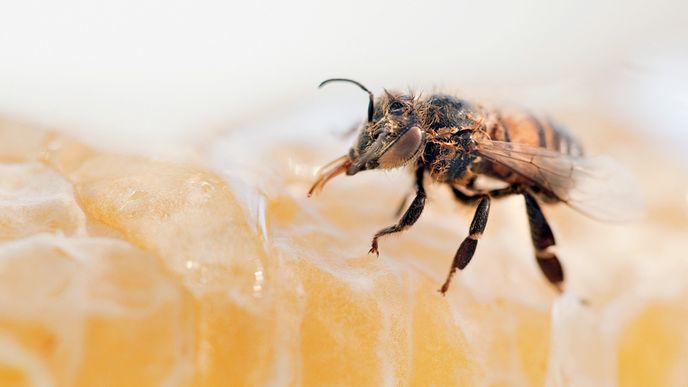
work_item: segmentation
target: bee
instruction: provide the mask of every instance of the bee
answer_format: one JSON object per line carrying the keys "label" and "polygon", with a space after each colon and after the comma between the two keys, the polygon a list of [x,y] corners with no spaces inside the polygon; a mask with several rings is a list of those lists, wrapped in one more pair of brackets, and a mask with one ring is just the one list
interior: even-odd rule
{"label": "bee", "polygon": [[[340,174],[353,175],[366,170],[412,167],[415,178],[415,195],[397,223],[381,229],[373,236],[369,252],[379,255],[378,242],[381,237],[406,230],[418,220],[426,204],[425,176],[429,176],[434,182],[447,185],[458,201],[476,208],[468,233],[457,249],[448,274],[439,292],[445,294],[457,269],[462,270],[469,264],[487,224],[491,201],[512,195],[523,195],[536,261],[545,278],[559,293],[564,290],[564,269],[554,250],[555,238],[541,208],[541,204],[564,203],[593,218],[612,221],[633,219],[643,213],[643,200],[631,175],[621,166],[608,157],[586,157],[580,143],[563,128],[548,120],[539,120],[527,112],[489,109],[451,95],[433,94],[426,97],[385,90],[383,95],[377,98],[362,84],[350,79],[334,78],[325,80],[319,87],[334,82],[352,83],[368,93],[367,119],[361,126],[359,135],[349,152],[321,168],[307,196],[321,191],[327,182]],[[499,181],[502,186],[489,188],[480,182],[485,177]]]}

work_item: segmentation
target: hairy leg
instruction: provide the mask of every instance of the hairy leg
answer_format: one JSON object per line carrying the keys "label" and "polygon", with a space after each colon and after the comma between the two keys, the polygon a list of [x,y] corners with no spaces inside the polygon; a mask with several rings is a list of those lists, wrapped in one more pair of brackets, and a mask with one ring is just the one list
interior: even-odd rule
{"label": "hairy leg", "polygon": [[423,183],[424,173],[424,168],[420,162],[415,172],[416,189],[416,193],[415,197],[405,212],[397,223],[391,226],[382,229],[377,232],[372,239],[370,253],[376,253],[379,257],[378,244],[378,239],[383,236],[386,235],[399,232],[413,225],[419,218],[424,208],[426,199],[426,194]]}

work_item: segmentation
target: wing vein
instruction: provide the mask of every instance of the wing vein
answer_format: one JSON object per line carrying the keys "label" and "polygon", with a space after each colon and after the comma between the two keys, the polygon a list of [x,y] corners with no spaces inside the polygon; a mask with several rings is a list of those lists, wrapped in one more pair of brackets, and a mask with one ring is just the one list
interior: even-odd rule
{"label": "wing vein", "polygon": [[589,158],[577,157],[527,145],[482,139],[477,142],[477,152],[488,160],[510,169],[534,184],[545,189],[552,195],[566,204],[591,217],[604,220],[625,220],[637,218],[644,212],[644,203],[636,182],[632,175],[624,168],[610,158],[601,157]]}

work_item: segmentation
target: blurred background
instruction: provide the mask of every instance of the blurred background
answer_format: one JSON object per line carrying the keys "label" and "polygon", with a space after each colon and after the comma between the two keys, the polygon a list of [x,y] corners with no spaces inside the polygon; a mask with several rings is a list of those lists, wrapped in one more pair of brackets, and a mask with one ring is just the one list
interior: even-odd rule
{"label": "blurred background", "polygon": [[[479,99],[520,104],[536,110],[586,114],[592,110],[660,142],[685,160],[688,149],[688,5],[682,0],[625,0],[554,2],[542,0],[508,1],[381,1],[355,0],[340,4],[307,0],[260,2],[127,0],[113,1],[25,1],[0,4],[0,114],[45,124],[78,134],[84,140],[133,150],[170,149],[205,137],[215,131],[288,108],[293,103],[317,99],[316,85],[326,77],[341,76],[357,79],[376,91],[385,88],[442,89]],[[342,86],[337,92],[364,108],[359,90]]]}
{"label": "blurred background", "polygon": [[[688,0],[524,1],[355,0],[339,3],[305,0],[256,2],[148,0],[87,1],[5,0],[0,6],[0,297],[0,383],[24,374],[46,383],[132,385],[124,380],[155,380],[154,385],[238,385],[331,385],[346,379],[349,385],[414,385],[688,386],[688,259]],[[608,153],[638,176],[650,210],[643,221],[620,225],[594,222],[563,206],[548,209],[571,290],[557,299],[534,264],[522,199],[496,201],[490,223],[469,269],[457,277],[445,299],[435,292],[473,215],[471,208],[457,206],[442,186],[428,192],[431,203],[415,227],[395,240],[383,241],[380,260],[367,254],[371,234],[391,221],[394,208],[411,185],[407,174],[371,173],[334,181],[321,196],[305,197],[317,167],[344,153],[352,140],[337,135],[365,116],[366,95],[352,85],[333,85],[318,91],[317,84],[329,77],[355,78],[377,93],[386,89],[440,90],[491,104],[521,105],[570,127],[591,153]],[[152,154],[155,159],[95,154],[67,136],[46,135],[3,117],[58,129],[101,149]],[[159,159],[184,159],[185,163],[164,163]]]}

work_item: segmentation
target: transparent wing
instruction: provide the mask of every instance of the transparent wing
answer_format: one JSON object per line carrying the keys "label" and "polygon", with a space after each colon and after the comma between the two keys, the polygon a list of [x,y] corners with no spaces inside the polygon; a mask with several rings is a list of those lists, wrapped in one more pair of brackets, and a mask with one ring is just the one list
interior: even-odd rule
{"label": "transparent wing", "polygon": [[573,208],[595,219],[610,221],[621,221],[639,219],[644,213],[644,202],[641,191],[634,177],[622,166],[610,158],[604,156],[589,158],[568,156],[560,153],[518,144],[483,139],[477,142],[477,150],[485,158],[508,168],[541,187],[546,189]]}

